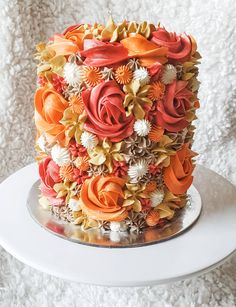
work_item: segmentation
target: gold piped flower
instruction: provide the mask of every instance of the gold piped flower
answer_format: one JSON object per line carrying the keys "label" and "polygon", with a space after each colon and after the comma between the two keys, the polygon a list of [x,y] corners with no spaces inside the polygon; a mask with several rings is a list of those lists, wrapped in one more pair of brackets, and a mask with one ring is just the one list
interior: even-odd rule
{"label": "gold piped flower", "polygon": [[123,65],[123,66],[118,67],[115,73],[115,77],[116,81],[120,84],[127,84],[131,81],[132,77],[132,75],[133,75],[131,70],[130,69],[127,65]]}
{"label": "gold piped flower", "polygon": [[163,98],[165,90],[165,86],[162,82],[158,81],[154,82],[150,85],[150,86],[148,94],[148,98],[152,100],[153,101],[159,100]]}
{"label": "gold piped flower", "polygon": [[83,69],[83,74],[84,82],[88,85],[86,86],[92,87],[96,86],[98,84],[102,81],[102,74],[99,68],[98,67],[86,66]]}

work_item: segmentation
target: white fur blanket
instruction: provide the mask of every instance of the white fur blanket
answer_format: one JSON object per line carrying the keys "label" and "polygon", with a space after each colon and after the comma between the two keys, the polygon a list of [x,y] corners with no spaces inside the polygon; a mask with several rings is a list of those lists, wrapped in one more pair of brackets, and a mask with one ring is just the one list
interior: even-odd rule
{"label": "white fur blanket", "polygon": [[[33,93],[35,89],[36,71],[32,59],[35,44],[75,22],[84,22],[105,21],[107,17],[107,10],[111,9],[115,19],[119,21],[123,19],[149,20],[156,23],[161,22],[167,29],[178,32],[185,31],[194,35],[198,43],[203,59],[200,69],[201,91],[200,89],[201,109],[198,113],[199,120],[197,126],[195,148],[200,154],[198,161],[218,172],[236,184],[236,33],[236,9],[235,0],[214,1],[166,0],[111,0],[73,0],[69,1],[57,0],[6,0],[0,2],[0,159],[0,179],[32,161],[34,155],[33,144],[34,140],[33,127]],[[221,267],[200,277],[168,285],[140,288],[112,288],[88,286],[71,283],[40,273],[22,264],[0,249],[0,306],[44,306],[121,306],[130,306],[134,307],[145,306],[236,306],[235,298],[236,288],[236,254]]]}

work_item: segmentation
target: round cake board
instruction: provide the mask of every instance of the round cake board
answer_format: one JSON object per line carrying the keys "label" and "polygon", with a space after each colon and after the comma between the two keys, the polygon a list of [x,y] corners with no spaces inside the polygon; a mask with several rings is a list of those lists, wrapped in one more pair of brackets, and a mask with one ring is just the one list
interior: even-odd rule
{"label": "round cake board", "polygon": [[221,176],[201,166],[196,166],[194,184],[200,194],[203,205],[202,213],[196,223],[184,233],[170,240],[151,245],[139,247],[109,249],[77,244],[54,235],[41,227],[31,218],[26,205],[28,195],[33,183],[38,179],[37,164],[31,164],[11,175],[0,186],[0,194],[2,198],[2,211],[0,217],[0,243],[4,249],[21,261],[39,270],[68,280],[99,285],[116,286],[140,286],[165,283],[188,278],[209,270],[220,264],[235,251],[236,243],[236,225],[235,221],[236,211],[236,188]]}

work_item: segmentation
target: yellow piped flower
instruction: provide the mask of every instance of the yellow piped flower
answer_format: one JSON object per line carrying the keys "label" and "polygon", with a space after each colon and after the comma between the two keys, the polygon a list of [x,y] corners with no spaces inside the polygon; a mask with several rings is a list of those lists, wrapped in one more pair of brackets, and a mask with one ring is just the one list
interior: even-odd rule
{"label": "yellow piped flower", "polygon": [[145,115],[144,106],[146,105],[150,107],[152,106],[152,101],[147,97],[150,86],[148,85],[141,86],[139,81],[134,79],[131,83],[124,86],[124,91],[126,94],[123,104],[126,109],[126,115],[128,116],[132,113],[133,113],[136,119],[143,119]]}
{"label": "yellow piped flower", "polygon": [[86,86],[92,87],[96,86],[98,84],[102,81],[102,73],[101,73],[99,68],[98,67],[86,66],[83,69],[84,78],[84,82],[88,85]]}
{"label": "yellow piped flower", "polygon": [[149,198],[147,194],[145,192],[145,185],[134,184],[126,183],[126,188],[124,191],[124,199],[123,206],[128,207],[128,206],[132,206],[132,209],[136,212],[140,212],[142,209],[142,205],[140,200],[138,199],[141,198]]}
{"label": "yellow piped flower", "polygon": [[128,66],[127,65],[123,65],[123,66],[118,67],[115,73],[115,77],[116,81],[120,84],[127,84],[131,81],[132,77],[132,72]]}
{"label": "yellow piped flower", "polygon": [[90,157],[89,163],[96,165],[100,165],[104,164],[108,167],[109,173],[111,173],[113,169],[112,161],[113,159],[117,161],[123,161],[124,159],[122,155],[120,154],[122,143],[123,142],[113,143],[108,140],[104,139],[101,145],[95,146],[92,150],[88,150],[88,153]]}

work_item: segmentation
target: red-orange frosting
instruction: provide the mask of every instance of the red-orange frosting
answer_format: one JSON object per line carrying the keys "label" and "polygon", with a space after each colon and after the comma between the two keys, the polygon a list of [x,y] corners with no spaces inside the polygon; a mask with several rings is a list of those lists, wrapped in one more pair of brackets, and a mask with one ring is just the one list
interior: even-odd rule
{"label": "red-orange frosting", "polygon": [[82,97],[84,102],[85,109],[87,114],[87,119],[84,126],[85,130],[95,134],[102,139],[107,138],[114,142],[118,142],[129,136],[133,133],[133,127],[134,119],[133,114],[127,117],[123,105],[124,97],[124,93],[120,89],[118,85],[115,81],[107,81],[109,82],[104,82],[98,85],[93,88],[88,89],[82,93]]}
{"label": "red-orange frosting", "polygon": [[158,103],[156,119],[158,125],[167,130],[171,132],[177,132],[187,127],[189,123],[186,119],[186,112],[190,109],[191,105],[191,99],[193,95],[191,91],[189,91],[186,87],[188,83],[187,81],[172,81],[174,82],[166,87],[166,94],[164,99]]}
{"label": "red-orange frosting", "polygon": [[196,48],[195,44],[196,43],[191,40],[191,37],[185,34],[177,35],[176,33],[172,33],[167,31],[163,28],[158,28],[156,31],[152,32],[152,37],[151,41],[158,45],[159,46],[167,47],[168,48],[167,57],[170,59],[176,60],[182,62],[186,61],[190,58],[192,51],[193,47],[194,49]]}

